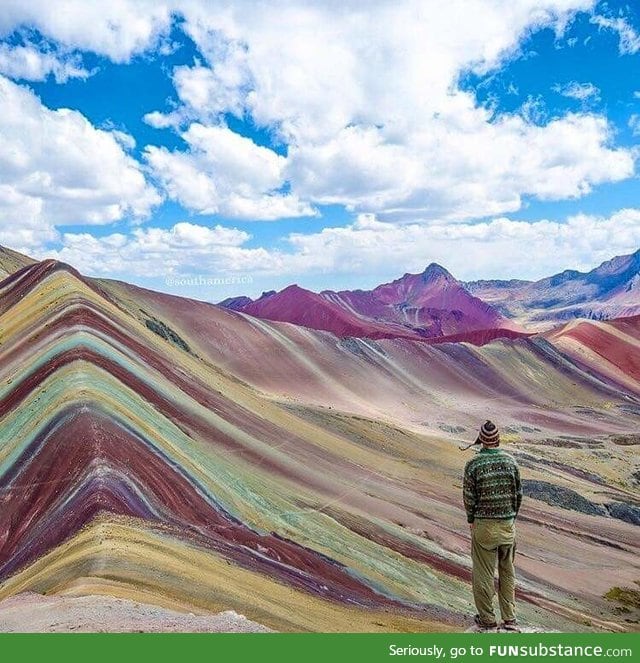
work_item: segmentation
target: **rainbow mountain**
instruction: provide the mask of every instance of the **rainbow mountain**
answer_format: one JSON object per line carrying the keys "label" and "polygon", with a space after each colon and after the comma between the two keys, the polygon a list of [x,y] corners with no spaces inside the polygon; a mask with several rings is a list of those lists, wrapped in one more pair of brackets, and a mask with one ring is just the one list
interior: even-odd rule
{"label": "rainbow mountain", "polygon": [[467,458],[457,446],[473,439],[478,422],[489,415],[501,424],[504,442],[522,465],[527,495],[520,520],[519,592],[522,619],[533,625],[560,630],[635,628],[619,605],[603,597],[614,588],[631,586],[638,577],[640,507],[637,447],[640,412],[640,318],[573,322],[544,334],[494,340],[480,347],[463,341],[432,344],[408,338],[348,338],[283,322],[268,321],[213,305],[145,290],[125,283],[85,278],[68,265],[53,261],[16,263],[18,253],[1,263],[7,274],[0,287],[0,600],[28,591],[65,597],[112,596],[186,612],[234,610],[272,629],[290,631],[424,631],[465,629],[471,614],[469,536],[461,503],[461,472]]}

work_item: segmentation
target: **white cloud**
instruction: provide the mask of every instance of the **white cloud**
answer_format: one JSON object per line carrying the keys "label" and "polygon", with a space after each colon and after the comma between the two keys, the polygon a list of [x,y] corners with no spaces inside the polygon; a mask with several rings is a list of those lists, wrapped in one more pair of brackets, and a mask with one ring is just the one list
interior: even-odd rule
{"label": "white cloud", "polygon": [[608,217],[575,215],[562,222],[543,220],[532,222],[518,221],[503,217],[480,223],[446,224],[416,224],[398,225],[379,221],[373,215],[363,214],[352,224],[344,227],[326,228],[316,234],[293,233],[288,238],[293,251],[285,257],[277,251],[273,256],[273,264],[293,275],[330,273],[361,274],[371,279],[372,275],[379,275],[380,280],[407,272],[419,272],[432,261],[442,264],[461,280],[484,278],[541,278],[568,268],[589,269],[612,256],[630,253],[640,248],[640,209],[624,209]]}
{"label": "white cloud", "polygon": [[220,273],[229,270],[233,256],[245,242],[250,239],[250,235],[243,231],[218,225],[211,227],[181,222],[168,229],[154,227],[134,229],[130,234],[115,233],[102,237],[96,237],[88,233],[64,233],[59,239],[59,249],[42,248],[34,252],[39,258],[52,257],[70,264],[89,275],[114,276],[162,277],[172,273],[194,272],[201,273],[208,269]]}
{"label": "white cloud", "polygon": [[[335,16],[334,35],[341,38],[347,33],[388,32],[392,40],[405,36],[412,47],[417,43],[426,24],[432,24],[429,34],[434,45],[425,45],[431,54],[446,46],[455,59],[471,62],[479,69],[491,68],[506,53],[516,48],[518,38],[528,30],[550,25],[560,34],[575,11],[592,9],[596,0],[432,0],[428,3],[411,0],[372,0],[363,12],[360,0],[346,0],[338,4],[333,0],[319,0],[313,4],[292,0],[280,3],[276,12],[271,5],[251,0],[120,0],[106,3],[101,0],[29,0],[3,0],[0,18],[0,37],[22,28],[35,28],[44,35],[68,47],[98,53],[118,62],[126,62],[134,55],[154,47],[164,54],[173,52],[178,46],[170,38],[170,29],[176,19],[184,20],[184,27],[211,62],[222,60],[220,47],[245,43],[243,26],[255,31],[265,22],[300,36],[296,44],[286,45],[285,38],[277,44],[305,53],[305,41],[312,37],[314,44],[321,41],[328,17]],[[324,42],[331,56],[335,56],[343,46]],[[314,61],[314,66],[338,75],[327,66]],[[269,42],[273,36],[268,25],[264,33]],[[460,37],[455,37],[456,23],[460,29]],[[314,35],[316,20],[321,29]],[[370,55],[378,58],[375,48]]]}
{"label": "white cloud", "polygon": [[136,147],[136,142],[134,138],[129,134],[123,131],[115,129],[110,129],[111,134],[125,150],[132,150]]}
{"label": "white cloud", "polygon": [[245,105],[259,124],[276,125],[287,139],[296,141],[329,138],[349,124],[375,125],[380,123],[423,124],[431,115],[461,105],[455,93],[458,74],[467,67],[483,72],[495,67],[518,47],[519,40],[527,31],[543,26],[562,27],[573,10],[590,8],[593,3],[588,0],[521,0],[514,2],[487,2],[483,0],[457,0],[427,4],[410,0],[403,2],[371,2],[364,13],[357,2],[344,3],[336,14],[335,3],[285,3],[276,14],[270,6],[242,2],[227,6],[227,11],[209,12],[205,4],[195,3],[185,10],[185,28],[215,69],[220,49],[243,55],[233,60],[235,75],[244,87]]}
{"label": "white cloud", "polygon": [[[376,212],[388,219],[460,219],[512,212],[520,208],[524,195],[557,200],[585,195],[598,183],[621,180],[634,174],[634,157],[629,150],[615,148],[609,124],[603,117],[585,113],[573,114],[547,122],[527,106],[520,114],[495,118],[457,85],[461,74],[469,68],[482,73],[498,66],[518,49],[522,36],[545,25],[561,32],[574,11],[593,8],[591,0],[521,0],[517,2],[456,1],[429,5],[409,0],[405,2],[375,2],[362,13],[357,3],[345,3],[337,12],[334,3],[285,3],[275,14],[268,5],[233,3],[214,13],[198,2],[183,6],[184,29],[195,41],[206,62],[175,69],[174,80],[182,106],[166,115],[156,112],[146,117],[155,126],[214,123],[222,111],[245,116],[276,133],[288,149],[285,178],[293,195],[309,203],[341,203],[357,211]],[[566,91],[594,99],[595,87],[575,86]],[[576,149],[583,139],[587,150]]]}
{"label": "white cloud", "polygon": [[144,114],[143,119],[146,123],[155,128],[162,129],[176,126],[181,123],[182,113],[162,113],[157,110]]}
{"label": "white cloud", "polygon": [[520,107],[518,113],[528,124],[541,125],[549,121],[549,113],[542,95],[528,95],[525,101]]}
{"label": "white cloud", "polygon": [[640,36],[624,17],[620,16],[614,18],[597,15],[591,19],[593,23],[604,29],[612,30],[618,33],[619,37],[619,51],[621,55],[636,54],[640,49]]}
{"label": "white cloud", "polygon": [[[235,228],[179,223],[169,230],[154,227],[96,237],[88,233],[58,233],[56,225],[79,222],[107,224],[126,216],[145,217],[160,198],[129,151],[136,147],[132,137],[116,128],[96,129],[77,111],[47,109],[30,91],[0,77],[0,241],[71,262],[88,273],[156,278],[171,273],[251,273],[309,279],[321,273],[347,273],[382,279],[421,269],[435,259],[461,278],[541,276],[570,267],[586,269],[616,253],[633,252],[640,244],[640,210],[625,210],[606,218],[578,215],[561,222],[545,220],[529,223],[503,217],[521,208],[524,196],[560,200],[585,195],[597,184],[629,178],[634,172],[633,151],[615,147],[610,123],[600,115],[580,112],[549,120],[537,99],[530,99],[518,113],[495,116],[458,84],[465,71],[489,72],[516,55],[526,35],[545,26],[561,33],[575,11],[593,9],[594,0],[386,0],[307,3],[289,0],[278,6],[241,0],[212,3],[195,0],[122,0],[106,3],[95,0],[2,0],[0,36],[29,25],[57,44],[54,54],[0,47],[0,71],[35,80],[82,76],[80,61],[63,54],[91,51],[122,63],[151,48],[165,54],[176,48],[169,35],[174,17],[195,42],[202,60],[172,71],[180,106],[146,114],[149,125],[179,130],[188,148],[179,150],[147,146],[146,159],[168,196],[196,212],[245,219],[273,219],[314,214],[313,204],[340,203],[360,213],[353,225],[290,235],[283,249],[249,248],[249,234]],[[219,117],[228,111],[273,133],[286,148],[286,157],[228,129]],[[618,32],[622,54],[640,51],[638,35],[625,20],[595,16],[595,25]],[[580,100],[596,98],[594,85],[574,82],[558,90]],[[479,224],[468,220],[483,216],[498,217]]]}
{"label": "white cloud", "polygon": [[506,115],[491,123],[478,110],[465,116],[466,124],[461,128],[446,120],[433,120],[426,128],[412,132],[410,144],[393,144],[384,129],[347,128],[322,146],[290,148],[290,175],[293,189],[303,198],[325,203],[343,202],[358,210],[383,211],[388,218],[432,220],[446,218],[457,220],[519,210],[523,195],[533,195],[541,199],[575,198],[588,193],[595,184],[629,177],[633,172],[633,159],[628,151],[608,148],[611,139],[607,122],[599,116],[571,114],[542,126],[533,125],[517,115]]}
{"label": "white cloud", "polygon": [[[609,125],[604,118],[582,113],[544,122],[524,108],[520,116],[495,117],[458,86],[465,71],[489,72],[517,53],[523,38],[539,28],[550,27],[560,35],[575,12],[594,9],[594,0],[391,0],[377,0],[366,5],[352,0],[338,4],[332,0],[313,3],[291,0],[277,6],[245,0],[210,2],[195,0],[44,1],[4,0],[0,34],[28,24],[69,49],[92,50],[120,63],[145,50],[165,47],[173,20],[193,39],[204,60],[176,68],[172,75],[181,106],[149,112],[144,119],[155,128],[218,127],[221,113],[231,112],[273,132],[286,145],[288,157],[271,156],[265,171],[277,163],[277,183],[265,185],[246,143],[218,133],[216,146],[193,146],[181,153],[150,146],[147,153],[169,195],[196,212],[216,212],[234,217],[268,219],[309,214],[314,203],[333,202],[395,218],[460,219],[512,212],[520,208],[524,195],[549,199],[582,196],[602,182],[617,181],[634,174],[632,152],[614,147]],[[600,27],[614,27],[613,20],[597,17]],[[576,139],[583,135],[587,149],[577,149]],[[592,89],[580,88],[574,94],[591,94]]]}
{"label": "white cloud", "polygon": [[219,225],[208,227],[186,222],[181,222],[176,224],[169,230],[157,228],[135,229],[134,236],[137,244],[143,248],[164,249],[162,248],[179,249],[187,248],[195,250],[221,246],[239,246],[250,239],[250,235],[244,231]]}
{"label": "white cloud", "polygon": [[42,214],[43,202],[40,198],[34,197],[20,192],[13,185],[1,183],[0,188],[0,245],[7,245],[27,253],[35,248],[44,246],[46,243],[58,240],[58,235],[53,224],[45,219]]}
{"label": "white cloud", "polygon": [[201,214],[220,214],[230,217],[267,220],[278,218],[314,215],[313,209],[302,203],[295,195],[277,192],[285,182],[284,175],[287,159],[272,150],[258,145],[223,126],[205,126],[195,122],[181,135],[190,148],[188,152],[176,151],[172,152],[163,147],[148,146],[146,150],[146,158],[170,197]]}
{"label": "white cloud", "polygon": [[0,73],[10,78],[34,81],[42,81],[52,74],[57,83],[63,83],[72,78],[86,79],[91,73],[83,67],[79,56],[71,54],[59,54],[52,52],[44,52],[30,44],[15,46],[0,43]]}
{"label": "white cloud", "polygon": [[600,98],[600,90],[591,83],[580,83],[576,81],[572,81],[565,84],[556,84],[552,89],[563,96],[580,101],[598,101]]}
{"label": "white cloud", "polygon": [[5,36],[21,28],[37,29],[45,36],[68,48],[94,52],[110,58],[115,62],[128,62],[133,55],[143,52],[158,43],[162,44],[161,37],[167,33],[171,25],[173,3],[151,0],[115,0],[108,2],[101,0],[61,0],[54,2],[47,0],[2,0],[2,10],[0,14],[0,36]]}
{"label": "white cloud", "polygon": [[629,119],[628,124],[634,136],[640,136],[640,114],[632,114]]}
{"label": "white cloud", "polygon": [[250,77],[246,63],[246,49],[236,42],[224,43],[215,55],[211,68],[198,64],[192,67],[186,66],[175,67],[173,79],[180,100],[198,116],[207,115],[215,119],[218,114],[226,112],[242,115],[244,98],[250,89]]}
{"label": "white cloud", "polygon": [[97,129],[79,112],[67,109],[49,110],[31,91],[0,76],[0,183],[0,228],[5,230],[5,237],[16,236],[11,245],[26,243],[25,229],[33,233],[33,240],[37,245],[53,236],[55,224],[100,224],[113,222],[127,216],[145,217],[160,200],[158,193],[147,182],[139,164],[124,152],[120,143],[132,140],[126,134]]}
{"label": "white cloud", "polygon": [[[519,114],[495,116],[459,87],[460,76],[470,70],[481,73],[494,70],[516,54],[530,32],[549,26],[560,35],[576,11],[592,11],[595,0],[374,0],[364,8],[359,1],[309,3],[289,0],[278,6],[246,0],[207,2],[196,0],[121,0],[109,3],[90,0],[31,1],[5,0],[0,18],[0,35],[30,25],[65,49],[96,52],[120,63],[154,47],[163,52],[174,47],[169,34],[174,21],[193,39],[203,60],[176,68],[172,75],[181,106],[149,112],[144,119],[155,128],[176,127],[189,145],[184,151],[149,146],[146,157],[168,195],[193,211],[241,218],[270,219],[308,215],[318,203],[341,203],[358,212],[374,212],[388,220],[457,220],[510,213],[520,209],[526,196],[548,199],[574,198],[587,194],[595,185],[625,179],[634,173],[633,151],[615,147],[610,126],[604,117],[582,112],[548,121],[527,106]],[[230,112],[274,133],[286,147],[286,158],[220,126],[220,114]],[[111,202],[87,217],[101,223],[152,205],[149,198],[123,191],[118,203],[112,175],[102,195]],[[59,219],[63,212],[45,200],[47,218]],[[616,20],[596,17],[601,28],[619,29]],[[145,179],[133,159],[123,171],[132,174]],[[127,139],[114,132],[102,132],[128,149]],[[582,87],[572,92],[593,97],[593,90]],[[627,29],[625,49],[633,42]],[[93,171],[81,169],[85,179]]]}
{"label": "white cloud", "polygon": [[[106,276],[131,275],[147,278],[162,278],[169,274],[201,275],[250,274],[268,288],[276,280],[301,283],[309,287],[323,287],[327,275],[340,275],[338,283],[349,278],[355,287],[395,278],[406,272],[421,272],[429,262],[439,262],[461,280],[484,278],[541,278],[570,268],[588,270],[613,256],[631,253],[640,248],[640,209],[623,209],[608,217],[575,215],[562,222],[546,220],[527,222],[501,217],[483,223],[398,225],[380,221],[372,214],[360,214],[354,223],[341,227],[329,227],[314,233],[293,233],[288,236],[286,249],[249,248],[245,244],[251,237],[240,230],[218,226],[214,228],[181,222],[169,230],[157,228],[137,229],[128,235],[114,234],[100,239],[87,234],[65,234],[61,239],[62,247],[55,251],[40,251],[39,257],[52,256],[75,265],[87,273]],[[157,281],[155,287],[166,290],[163,281]],[[217,291],[197,296],[220,296]],[[226,294],[238,294],[238,287]]]}

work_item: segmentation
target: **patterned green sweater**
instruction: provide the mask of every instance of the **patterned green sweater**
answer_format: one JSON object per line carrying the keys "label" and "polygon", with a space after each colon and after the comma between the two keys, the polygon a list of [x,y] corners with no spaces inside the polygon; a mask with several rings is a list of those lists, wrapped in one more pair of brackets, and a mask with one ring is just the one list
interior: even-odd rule
{"label": "patterned green sweater", "polygon": [[468,522],[473,523],[476,518],[497,519],[508,519],[516,516],[520,507],[522,498],[522,490],[518,466],[514,458],[498,448],[483,448],[466,464],[464,474],[463,497]]}

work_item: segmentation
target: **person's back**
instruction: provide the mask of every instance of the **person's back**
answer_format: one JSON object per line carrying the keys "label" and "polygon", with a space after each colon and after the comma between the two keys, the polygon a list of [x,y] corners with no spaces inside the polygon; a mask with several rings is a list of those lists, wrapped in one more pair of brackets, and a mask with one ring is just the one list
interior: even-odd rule
{"label": "person's back", "polygon": [[475,519],[511,519],[515,518],[519,509],[521,499],[519,470],[515,459],[498,447],[492,448],[484,447],[465,465],[465,482],[463,495],[469,523],[473,523]]}
{"label": "person's back", "polygon": [[488,420],[482,427],[477,442],[483,444],[480,452],[466,464],[464,475],[463,498],[468,521],[472,531],[473,589],[477,610],[476,621],[481,627],[492,628],[497,626],[493,606],[495,565],[497,558],[499,577],[499,603],[505,628],[516,628],[515,603],[515,574],[513,564],[515,553],[515,520],[521,504],[522,494],[519,470],[514,458],[499,448],[500,439],[497,427]]}

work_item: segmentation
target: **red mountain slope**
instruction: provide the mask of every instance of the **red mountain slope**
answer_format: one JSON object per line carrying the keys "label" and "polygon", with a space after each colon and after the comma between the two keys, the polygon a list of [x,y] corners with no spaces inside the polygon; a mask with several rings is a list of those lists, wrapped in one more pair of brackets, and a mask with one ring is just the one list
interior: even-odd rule
{"label": "red mountain slope", "polygon": [[241,304],[246,298],[233,298],[220,304],[263,319],[292,323],[319,330],[329,331],[340,337],[439,339],[453,335],[458,340],[464,340],[464,335],[484,331],[503,330],[513,332],[521,331],[519,327],[501,315],[496,309],[470,294],[450,273],[440,266],[432,264],[422,274],[407,274],[391,283],[381,285],[370,291],[324,291],[318,294],[293,285],[277,293],[266,293],[257,300]]}

